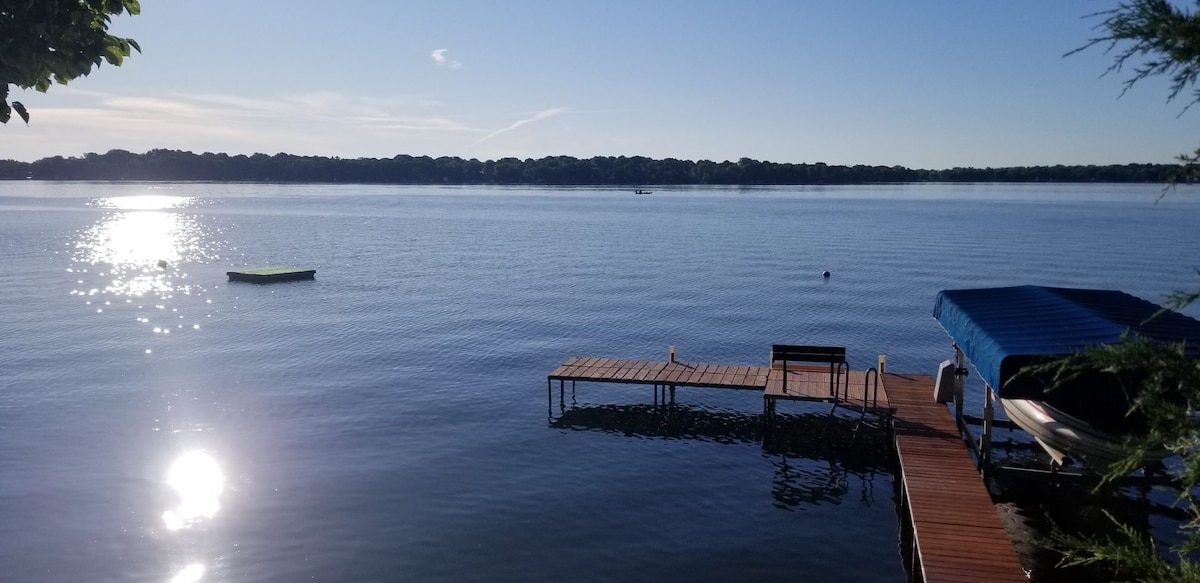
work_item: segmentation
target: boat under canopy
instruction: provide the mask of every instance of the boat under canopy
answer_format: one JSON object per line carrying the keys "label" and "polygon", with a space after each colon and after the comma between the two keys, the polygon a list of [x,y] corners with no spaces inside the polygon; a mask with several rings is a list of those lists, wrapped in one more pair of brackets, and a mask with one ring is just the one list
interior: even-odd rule
{"label": "boat under canopy", "polygon": [[1154,318],[1163,308],[1155,304],[1120,291],[1045,287],[1028,285],[1015,287],[945,290],[938,294],[934,310],[935,317],[971,361],[982,377],[1003,398],[1039,398],[1044,387],[1033,379],[1013,378],[1024,367],[1044,360],[1048,357],[1072,354],[1093,345],[1119,343],[1126,329],[1133,335],[1165,342],[1188,342],[1190,352],[1200,348],[1200,322],[1173,311],[1166,311]]}
{"label": "boat under canopy", "polygon": [[[1024,367],[1082,351],[1089,346],[1120,343],[1124,334],[1165,342],[1186,342],[1188,352],[1200,356],[1200,322],[1121,291],[1025,286],[940,291],[933,313],[1015,421],[1043,443],[1068,454],[1079,454],[1109,447],[1101,441],[1114,440],[1139,420],[1129,417],[1130,397],[1115,376],[1096,371],[1078,376],[1072,383],[1054,386],[1049,379],[1033,374],[1019,374]],[[1094,458],[1110,457],[1093,453]]]}

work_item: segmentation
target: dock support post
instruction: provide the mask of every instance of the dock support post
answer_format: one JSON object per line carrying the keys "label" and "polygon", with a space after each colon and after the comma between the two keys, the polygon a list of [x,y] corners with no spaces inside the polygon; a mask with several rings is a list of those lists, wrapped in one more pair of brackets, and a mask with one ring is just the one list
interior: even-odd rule
{"label": "dock support post", "polygon": [[675,388],[676,388],[674,384],[670,385],[670,400],[671,404],[675,404]]}
{"label": "dock support post", "polygon": [[964,371],[965,357],[962,351],[955,342],[954,347],[956,365],[954,391],[955,411],[955,420],[961,431],[963,424],[963,396],[964,392],[963,388],[964,384],[962,376],[958,371]]}
{"label": "dock support post", "polygon": [[983,426],[982,433],[980,437],[980,453],[979,458],[980,468],[985,478],[989,475],[990,463],[990,454],[991,438],[994,414],[993,399],[993,390],[990,385],[986,385],[984,409],[983,412]]}

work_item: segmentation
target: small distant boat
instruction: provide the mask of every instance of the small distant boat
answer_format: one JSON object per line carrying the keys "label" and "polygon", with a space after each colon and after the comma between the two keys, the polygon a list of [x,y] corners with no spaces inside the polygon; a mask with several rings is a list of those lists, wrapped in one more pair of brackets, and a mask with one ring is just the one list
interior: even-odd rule
{"label": "small distant boat", "polygon": [[644,190],[640,189],[636,189],[638,190],[635,190],[635,194],[640,195],[647,195],[652,194],[653,191]]}
{"label": "small distant boat", "polygon": [[313,279],[315,278],[315,270],[290,267],[269,267],[263,268],[226,272],[230,281],[237,281],[255,283],[267,283]]}

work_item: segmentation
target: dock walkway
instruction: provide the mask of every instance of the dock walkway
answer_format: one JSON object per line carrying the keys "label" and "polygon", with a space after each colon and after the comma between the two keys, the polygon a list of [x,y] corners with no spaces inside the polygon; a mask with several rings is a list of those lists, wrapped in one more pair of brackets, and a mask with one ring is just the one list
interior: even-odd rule
{"label": "dock walkway", "polygon": [[890,414],[899,469],[900,508],[902,545],[911,549],[909,572],[926,583],[954,583],[966,580],[985,582],[1023,582],[1028,580],[986,488],[946,406],[933,401],[934,381],[929,375],[883,373],[877,376],[873,371],[849,371],[841,381],[824,366],[788,364],[785,371],[779,364],[771,367],[587,357],[571,357],[548,376],[548,389],[551,382],[580,381],[654,385],[664,389],[679,386],[709,387],[762,391],[765,412],[772,410],[776,399],[833,401],[861,409],[865,400],[874,396],[874,379],[879,379],[878,402],[870,402],[876,412]]}
{"label": "dock walkway", "polygon": [[973,581],[1024,582],[1028,580],[982,479],[967,451],[949,410],[933,400],[934,382],[929,375],[883,374],[892,413],[895,447],[900,469],[901,516],[911,524],[912,573],[920,572],[925,583]]}
{"label": "dock walkway", "polygon": [[628,384],[643,384],[710,387],[751,390],[762,390],[767,380],[767,367],[736,365],[710,364],[586,357],[571,357],[548,376],[548,380],[603,382],[612,382]]}

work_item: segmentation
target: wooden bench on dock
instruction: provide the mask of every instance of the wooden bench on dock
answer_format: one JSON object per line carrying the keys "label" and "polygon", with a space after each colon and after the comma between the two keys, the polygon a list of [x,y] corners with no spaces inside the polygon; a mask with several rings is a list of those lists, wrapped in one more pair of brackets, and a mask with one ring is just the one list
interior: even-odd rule
{"label": "wooden bench on dock", "polygon": [[[785,398],[789,395],[788,385],[789,379],[794,373],[790,372],[788,363],[819,363],[828,365],[828,398],[837,399],[843,388],[847,388],[849,368],[846,359],[846,347],[773,344],[771,349],[770,360],[772,371],[780,384],[779,395]],[[808,368],[797,369],[796,373],[815,372]],[[799,394],[811,397],[814,391],[803,391]],[[771,387],[771,375],[768,379],[768,392]]]}

